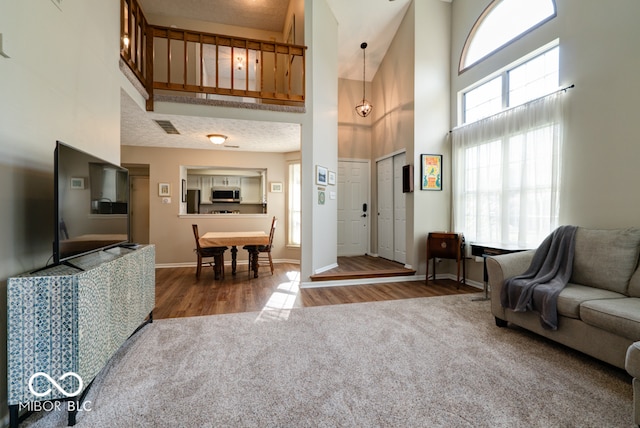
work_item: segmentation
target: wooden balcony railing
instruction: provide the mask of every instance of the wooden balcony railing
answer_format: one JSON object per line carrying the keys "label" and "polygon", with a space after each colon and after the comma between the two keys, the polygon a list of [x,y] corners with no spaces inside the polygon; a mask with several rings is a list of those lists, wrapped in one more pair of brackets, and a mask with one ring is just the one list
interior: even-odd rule
{"label": "wooden balcony railing", "polygon": [[232,99],[245,100],[250,97],[254,101],[276,104],[301,105],[305,100],[305,46],[289,44],[149,25],[137,4],[136,0],[122,0],[122,42],[121,56],[144,85],[149,95],[147,110],[153,110],[153,90],[173,91],[191,94],[201,98],[226,96],[237,97]]}
{"label": "wooden balcony railing", "polygon": [[146,45],[148,24],[136,0],[121,0],[121,35],[120,46],[121,58],[127,63],[129,67],[140,81],[146,88],[146,66],[147,52]]}

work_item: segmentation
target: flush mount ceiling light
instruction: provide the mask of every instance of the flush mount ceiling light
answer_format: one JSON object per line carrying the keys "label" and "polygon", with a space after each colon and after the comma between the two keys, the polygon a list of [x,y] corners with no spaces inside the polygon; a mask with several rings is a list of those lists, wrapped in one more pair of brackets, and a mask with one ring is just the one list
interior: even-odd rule
{"label": "flush mount ceiling light", "polygon": [[224,135],[220,134],[210,134],[206,137],[214,144],[219,145],[224,143],[228,137]]}
{"label": "flush mount ceiling light", "polygon": [[361,103],[356,106],[355,109],[358,115],[362,117],[366,117],[371,113],[373,106],[366,100],[365,95],[365,75],[366,59],[365,50],[368,46],[366,42],[363,42],[360,46],[363,51],[363,97]]}

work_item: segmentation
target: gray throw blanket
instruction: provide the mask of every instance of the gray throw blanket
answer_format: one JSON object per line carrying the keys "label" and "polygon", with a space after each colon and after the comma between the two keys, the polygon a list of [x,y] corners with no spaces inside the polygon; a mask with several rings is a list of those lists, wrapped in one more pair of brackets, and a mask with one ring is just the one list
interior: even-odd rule
{"label": "gray throw blanket", "polygon": [[552,330],[557,330],[557,299],[559,294],[571,278],[575,248],[575,238],[576,226],[561,226],[552,232],[540,245],[536,251],[529,267],[523,274],[506,279],[501,292],[501,301],[502,307],[518,311],[534,310],[540,312],[540,320],[543,327]]}

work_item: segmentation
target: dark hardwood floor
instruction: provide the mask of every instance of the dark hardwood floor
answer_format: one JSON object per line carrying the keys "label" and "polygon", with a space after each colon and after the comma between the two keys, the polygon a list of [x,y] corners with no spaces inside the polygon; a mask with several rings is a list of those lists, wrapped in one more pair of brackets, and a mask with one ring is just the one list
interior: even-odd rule
{"label": "dark hardwood floor", "polygon": [[455,280],[443,280],[429,281],[429,286],[422,281],[397,282],[374,284],[311,288],[299,289],[300,274],[298,264],[276,263],[275,272],[272,276],[268,269],[262,269],[258,278],[251,278],[245,266],[238,266],[238,273],[233,277],[230,267],[226,267],[225,277],[220,280],[214,280],[213,269],[203,269],[199,281],[195,277],[195,267],[156,269],[156,306],[153,318],[158,319],[245,312],[258,312],[265,309],[284,310],[294,308],[335,304],[352,303],[471,293],[480,292],[477,288],[462,284],[458,285]]}

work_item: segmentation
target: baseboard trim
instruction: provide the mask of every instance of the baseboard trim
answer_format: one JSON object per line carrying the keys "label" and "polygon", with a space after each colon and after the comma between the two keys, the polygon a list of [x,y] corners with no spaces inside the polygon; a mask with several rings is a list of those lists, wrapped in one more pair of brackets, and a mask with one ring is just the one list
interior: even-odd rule
{"label": "baseboard trim", "polygon": [[[425,274],[421,275],[385,277],[369,278],[364,278],[348,280],[322,281],[313,281],[303,282],[300,284],[300,288],[316,288],[359,285],[386,283],[419,281],[425,281]],[[457,276],[453,274],[437,274],[435,279],[447,279],[456,280]],[[467,285],[483,290],[483,284],[476,281],[466,280]]]}
{"label": "baseboard trim", "polygon": [[333,287],[340,286],[361,285],[383,283],[418,281],[424,281],[426,275],[414,275],[412,276],[399,276],[387,277],[365,278],[346,280],[316,281],[303,282],[300,284],[300,288],[314,288]]}
{"label": "baseboard trim", "polygon": [[315,274],[319,274],[327,271],[338,267],[338,265],[337,263],[333,263],[331,264],[315,270],[314,273]]}

